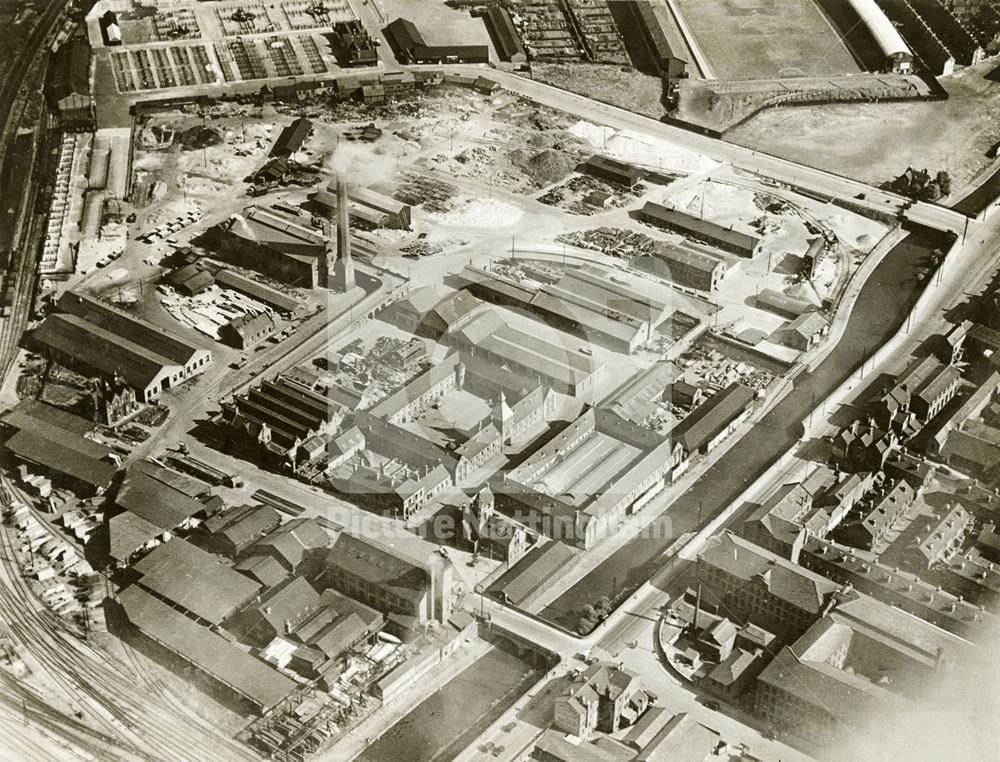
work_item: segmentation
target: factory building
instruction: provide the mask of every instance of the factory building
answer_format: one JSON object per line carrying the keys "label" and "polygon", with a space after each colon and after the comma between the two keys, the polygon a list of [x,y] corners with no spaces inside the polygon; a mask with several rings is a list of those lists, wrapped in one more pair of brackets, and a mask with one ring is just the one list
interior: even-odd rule
{"label": "factory building", "polygon": [[215,282],[221,287],[235,291],[263,303],[282,314],[289,315],[295,313],[302,305],[299,300],[282,292],[241,275],[229,269],[222,269],[215,275]]}
{"label": "factory building", "polygon": [[193,671],[202,679],[195,682],[215,695],[222,693],[240,705],[260,714],[273,710],[295,690],[296,683],[272,667],[233,644],[228,639],[200,624],[134,583],[121,591],[108,608],[120,611],[130,631],[130,643],[157,656],[166,656],[183,664],[185,674]]}
{"label": "factory building", "polygon": [[398,62],[406,64],[449,64],[464,63],[469,64],[489,62],[489,48],[485,45],[458,45],[430,46],[426,44],[422,35],[413,23],[407,19],[397,18],[384,29],[385,34],[396,55]]}
{"label": "factory building", "polygon": [[720,258],[690,246],[681,246],[661,240],[649,254],[637,257],[633,264],[637,267],[659,277],[671,280],[679,285],[711,293],[717,291],[727,272],[727,266]]}
{"label": "factory building", "polygon": [[[17,460],[27,464],[28,470],[41,469],[36,476],[60,487],[67,487],[78,494],[89,496],[104,493],[118,469],[111,461],[111,450],[86,436],[95,428],[92,422],[53,406],[32,400],[23,400],[0,418],[7,436],[4,446]],[[21,466],[22,477],[26,477],[25,466]]]}
{"label": "factory building", "polygon": [[51,359],[107,379],[113,379],[120,375],[135,391],[140,401],[149,402],[167,390],[182,383],[207,369],[212,360],[211,351],[197,346],[159,327],[82,293],[65,292],[57,302],[59,313],[49,315],[32,333],[30,341],[42,353]]}
{"label": "factory building", "polygon": [[305,568],[306,575],[317,589],[333,588],[408,625],[422,625],[431,620],[446,622],[451,615],[453,578],[454,572],[450,561],[440,555],[434,546],[416,537],[397,538],[390,544],[371,538],[363,538],[342,530],[331,547],[309,553]]}
{"label": "factory building", "polygon": [[498,55],[504,60],[513,63],[524,63],[527,59],[524,47],[517,31],[512,21],[510,13],[505,7],[498,5],[492,5],[487,8],[484,16],[484,20],[489,31]]}
{"label": "factory building", "polygon": [[259,272],[286,284],[311,289],[328,286],[327,239],[314,230],[272,210],[251,206],[206,232],[196,243],[217,252],[220,257],[238,266]]}
{"label": "factory building", "polygon": [[304,117],[299,117],[285,127],[279,135],[270,153],[270,157],[284,158],[286,159],[300,150],[306,140],[311,134],[313,130],[312,123]]}
{"label": "factory building", "polygon": [[232,346],[242,350],[251,348],[270,337],[275,331],[275,320],[269,312],[262,312],[256,315],[245,314],[232,320],[221,327],[219,333],[221,339]]}
{"label": "factory building", "polygon": [[640,29],[661,76],[673,80],[685,77],[688,61],[676,55],[685,49],[684,40],[678,38],[678,33],[666,4],[655,0],[633,0],[631,7],[638,20]]}
{"label": "factory building", "polygon": [[755,395],[753,390],[736,381],[697,407],[677,425],[673,428],[673,436],[683,447],[686,454],[690,456],[697,452],[708,453],[744,422],[751,414]]}
{"label": "factory building", "polygon": [[50,102],[54,104],[61,128],[71,132],[93,132],[96,128],[96,114],[91,85],[91,49],[86,37],[74,36],[59,48],[52,57],[47,73],[46,84],[46,93]]}
{"label": "factory building", "polygon": [[638,213],[640,221],[675,232],[690,238],[702,241],[723,250],[740,256],[752,258],[758,250],[762,239],[756,235],[736,230],[702,218],[696,217],[680,210],[649,201],[643,207]]}
{"label": "factory building", "polygon": [[[350,217],[366,227],[377,228],[384,227],[392,229],[409,230],[411,223],[411,207],[391,197],[366,188],[351,184],[347,190]],[[336,178],[332,178],[324,191],[317,191],[312,200],[328,215],[333,216],[337,214]]]}
{"label": "factory building", "polygon": [[594,155],[578,166],[577,171],[632,190],[642,181],[645,175],[644,171],[633,165],[601,155]]}
{"label": "factory building", "polygon": [[491,484],[497,509],[531,531],[585,549],[593,546],[627,516],[638,511],[666,486],[682,455],[680,448],[671,441],[621,419],[589,409],[515,468],[494,477]]}
{"label": "factory building", "polygon": [[296,471],[308,465],[325,465],[326,454],[339,430],[345,414],[345,408],[325,395],[309,390],[280,376],[274,381],[266,380],[231,401],[223,403],[220,420],[228,429],[231,443],[235,448],[275,466]]}
{"label": "factory building", "polygon": [[595,392],[597,385],[606,373],[606,367],[589,355],[576,350],[576,341],[566,339],[566,334],[541,326],[531,332],[507,324],[495,310],[479,314],[448,335],[447,341],[495,364],[536,380],[558,392],[578,397],[585,397]]}

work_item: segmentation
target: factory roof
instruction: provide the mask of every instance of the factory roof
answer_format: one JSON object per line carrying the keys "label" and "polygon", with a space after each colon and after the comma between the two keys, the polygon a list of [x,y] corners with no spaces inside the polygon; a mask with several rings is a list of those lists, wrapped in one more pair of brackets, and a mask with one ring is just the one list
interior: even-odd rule
{"label": "factory roof", "polygon": [[727,531],[709,539],[699,555],[699,562],[712,566],[745,581],[760,578],[771,594],[798,608],[815,613],[821,610],[825,597],[840,588],[837,584]]}
{"label": "factory roof", "polygon": [[129,342],[139,345],[162,360],[162,364],[188,365],[199,352],[208,353],[204,349],[172,333],[88,295],[76,292],[67,291],[59,298],[57,305],[60,310],[83,319],[117,336],[124,342]]}
{"label": "factory roof", "polygon": [[296,518],[256,542],[252,547],[252,553],[259,554],[272,549],[285,567],[294,570],[300,563],[306,550],[325,547],[329,544],[330,536],[314,518]]}
{"label": "factory roof", "polygon": [[115,500],[120,507],[137,515],[163,530],[173,529],[189,518],[205,509],[205,505],[132,466],[126,473]]}
{"label": "factory roof", "polygon": [[52,57],[48,76],[49,89],[54,99],[58,101],[72,95],[90,96],[90,76],[91,48],[85,37],[74,36],[58,49]]}
{"label": "factory roof", "polygon": [[75,358],[79,362],[107,376],[121,373],[129,385],[137,389],[144,389],[163,374],[173,375],[182,371],[182,365],[156,353],[146,346],[124,338],[75,315],[51,314],[32,333],[32,340],[55,352]]}
{"label": "factory roof", "polygon": [[262,661],[250,655],[207,628],[203,627],[136,585],[132,585],[119,592],[118,600],[130,622],[147,636],[196,666],[223,684],[266,710],[278,704],[295,689],[296,683]]}
{"label": "factory roof", "polygon": [[255,315],[247,313],[237,317],[230,321],[226,327],[245,340],[251,339],[259,332],[273,330],[275,323],[273,318],[269,312],[262,312]]}
{"label": "factory roof", "polygon": [[134,570],[142,575],[139,584],[163,598],[176,604],[200,618],[217,625],[261,591],[261,586],[246,576],[223,565],[220,557],[205,551],[179,538],[175,538],[153,550],[133,566]]}
{"label": "factory roof", "polygon": [[817,306],[808,301],[794,298],[769,288],[764,288],[756,297],[755,301],[757,306],[788,316],[798,316],[807,312],[817,310]]}
{"label": "factory roof", "polygon": [[818,312],[813,311],[804,313],[793,319],[789,323],[783,327],[784,331],[797,333],[805,338],[810,339],[815,335],[827,328],[829,322]]}
{"label": "factory roof", "polygon": [[166,530],[133,513],[126,512],[113,516],[108,520],[109,542],[109,557],[115,561],[124,561],[148,542],[162,535]]}
{"label": "factory roof", "polygon": [[369,583],[390,589],[394,594],[412,601],[419,601],[425,596],[429,581],[427,573],[423,568],[396,554],[390,552],[371,541],[359,538],[346,532],[340,532],[333,546],[324,555],[327,564],[337,567],[352,576],[358,577]]}
{"label": "factory roof", "polygon": [[492,5],[487,8],[485,18],[492,29],[495,42],[500,56],[506,60],[510,60],[515,56],[525,56],[525,50],[507,9],[498,5]]}
{"label": "factory roof", "polygon": [[588,172],[595,169],[599,171],[617,175],[624,180],[623,184],[630,187],[641,181],[645,173],[639,168],[631,164],[617,160],[607,156],[596,154],[586,160],[577,170],[584,172]]}
{"label": "factory roof", "polygon": [[216,276],[216,281],[220,286],[240,292],[274,308],[281,312],[294,313],[301,305],[300,300],[275,289],[243,276],[231,270],[223,269]]}
{"label": "factory roof", "polygon": [[658,361],[650,366],[635,373],[606,399],[602,405],[628,420],[640,422],[646,419],[655,409],[655,402],[675,380],[682,376],[683,370],[671,361]]}
{"label": "factory roof", "polygon": [[581,384],[598,370],[599,366],[592,360],[565,347],[565,343],[549,341],[545,332],[541,330],[530,333],[506,324],[497,312],[485,312],[476,316],[458,331],[468,342],[489,352],[500,358],[528,368],[548,378],[571,385]]}
{"label": "factory roof", "polygon": [[748,408],[754,398],[754,391],[736,381],[700,405],[673,428],[673,438],[681,443],[689,454],[698,450],[729,425],[730,422]]}
{"label": "factory roof", "polygon": [[228,514],[229,521],[220,527],[211,529],[213,533],[225,538],[239,552],[267,533],[277,528],[281,523],[281,517],[273,507],[264,505],[244,506],[245,510],[238,510],[238,515]]}
{"label": "factory roof", "polygon": [[285,127],[279,135],[271,151],[271,156],[286,156],[297,152],[302,146],[312,129],[312,123],[304,117],[299,117]]}
{"label": "factory roof", "polygon": [[288,577],[289,572],[281,566],[276,559],[270,556],[250,556],[237,562],[233,568],[260,582],[266,588],[270,588],[278,584]]}
{"label": "factory roof", "polygon": [[946,458],[956,457],[987,470],[993,469],[1000,465],[1000,447],[987,440],[964,431],[957,430],[949,433],[941,454]]}
{"label": "factory roof", "polygon": [[760,236],[740,231],[705,219],[699,218],[680,210],[664,206],[655,202],[647,201],[642,210],[642,214],[658,223],[661,223],[695,237],[704,239],[710,242],[721,241],[744,250],[753,250],[760,242]]}
{"label": "factory roof", "polygon": [[54,430],[49,431],[21,429],[6,441],[6,447],[19,458],[29,461],[52,471],[64,474],[80,482],[102,489],[108,486],[117,470],[116,466],[103,460],[111,451],[107,448],[78,436],[68,435],[64,437]]}
{"label": "factory roof", "polygon": [[0,418],[4,424],[15,429],[57,433],[61,436],[67,433],[81,436],[93,430],[95,426],[93,422],[47,403],[31,399],[23,399]]}
{"label": "factory roof", "polygon": [[658,241],[651,253],[655,256],[666,261],[680,264],[710,273],[725,267],[725,263],[720,259],[707,253],[684,246],[680,246],[666,241]]}

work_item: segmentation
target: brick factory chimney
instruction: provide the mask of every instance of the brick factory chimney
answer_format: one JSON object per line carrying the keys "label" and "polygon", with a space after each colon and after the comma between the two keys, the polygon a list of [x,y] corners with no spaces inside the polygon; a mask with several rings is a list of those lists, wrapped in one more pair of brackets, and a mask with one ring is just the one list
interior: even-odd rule
{"label": "brick factory chimney", "polygon": [[353,262],[350,249],[350,235],[347,184],[342,174],[338,174],[336,179],[338,216],[337,225],[337,260],[335,266],[335,284],[337,289],[345,293],[355,288],[355,276]]}

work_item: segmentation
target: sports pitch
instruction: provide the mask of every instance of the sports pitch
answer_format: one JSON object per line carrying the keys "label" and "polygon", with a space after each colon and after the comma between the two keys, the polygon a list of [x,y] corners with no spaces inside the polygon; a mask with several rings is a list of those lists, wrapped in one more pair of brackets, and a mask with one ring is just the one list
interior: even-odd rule
{"label": "sports pitch", "polygon": [[835,28],[813,0],[674,0],[716,78],[721,79],[751,79],[808,76],[829,76],[859,73],[857,64]]}

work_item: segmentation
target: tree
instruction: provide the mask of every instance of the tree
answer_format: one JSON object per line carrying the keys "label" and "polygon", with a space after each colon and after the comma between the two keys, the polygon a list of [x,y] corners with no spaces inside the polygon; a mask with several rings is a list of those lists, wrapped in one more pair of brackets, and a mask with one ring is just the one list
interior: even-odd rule
{"label": "tree", "polygon": [[951,179],[949,173],[946,171],[942,170],[937,173],[936,179],[937,184],[942,195],[949,195],[951,191]]}

